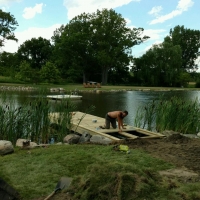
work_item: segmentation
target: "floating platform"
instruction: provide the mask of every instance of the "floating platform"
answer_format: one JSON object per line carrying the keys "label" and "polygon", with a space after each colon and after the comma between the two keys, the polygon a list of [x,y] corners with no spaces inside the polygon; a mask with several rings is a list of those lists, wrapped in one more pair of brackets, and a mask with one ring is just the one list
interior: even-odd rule
{"label": "floating platform", "polygon": [[82,99],[82,96],[76,95],[47,95],[47,98],[53,100],[60,100],[65,99],[78,100]]}
{"label": "floating platform", "polygon": [[[122,132],[118,132],[118,129],[112,129],[114,128],[106,129],[102,129],[98,127],[101,126],[105,124],[105,119],[103,118],[88,114],[81,112],[74,112],[72,115],[72,119],[71,121],[72,125],[71,130],[76,132],[80,134],[82,134],[86,132],[92,135],[100,135],[109,138],[114,141],[118,141],[126,139],[135,139],[140,138],[145,139],[156,138],[160,138],[165,136],[161,134],[156,132],[152,132],[144,129],[138,128],[129,125],[125,125],[126,129],[122,129]],[[55,120],[55,117],[60,113],[52,113],[53,116]]]}

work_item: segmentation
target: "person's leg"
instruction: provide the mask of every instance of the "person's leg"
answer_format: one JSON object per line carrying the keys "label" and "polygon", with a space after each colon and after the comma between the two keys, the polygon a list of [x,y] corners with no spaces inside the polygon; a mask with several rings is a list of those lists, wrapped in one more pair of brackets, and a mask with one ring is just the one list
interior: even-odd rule
{"label": "person's leg", "polygon": [[113,119],[110,121],[113,128],[116,129],[117,125],[116,127],[116,119]]}
{"label": "person's leg", "polygon": [[105,120],[105,127],[106,129],[110,129],[110,118],[106,113]]}

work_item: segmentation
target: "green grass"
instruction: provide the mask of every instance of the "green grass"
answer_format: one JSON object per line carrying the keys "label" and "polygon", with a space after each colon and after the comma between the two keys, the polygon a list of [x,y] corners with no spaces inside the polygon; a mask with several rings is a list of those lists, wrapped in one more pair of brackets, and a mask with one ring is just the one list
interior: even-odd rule
{"label": "green grass", "polygon": [[73,181],[71,185],[68,189],[74,199],[100,199],[105,200],[113,198],[114,196],[118,199],[153,199],[168,199],[181,200],[185,190],[187,191],[188,200],[191,199],[190,192],[194,199],[200,196],[198,191],[194,192],[194,188],[198,188],[200,184],[191,184],[187,188],[187,184],[178,183],[176,188],[169,189],[172,179],[169,184],[166,180],[163,184],[163,178],[158,174],[158,170],[163,170],[173,168],[172,165],[161,160],[152,157],[145,153],[135,149],[131,149],[130,155],[124,152],[114,151],[111,146],[95,145],[52,145],[47,148],[41,148],[27,151],[16,148],[14,153],[6,156],[0,157],[0,177],[2,178],[15,188],[20,194],[23,200],[29,200],[41,197],[46,197],[53,191],[57,183],[62,176],[72,177]]}

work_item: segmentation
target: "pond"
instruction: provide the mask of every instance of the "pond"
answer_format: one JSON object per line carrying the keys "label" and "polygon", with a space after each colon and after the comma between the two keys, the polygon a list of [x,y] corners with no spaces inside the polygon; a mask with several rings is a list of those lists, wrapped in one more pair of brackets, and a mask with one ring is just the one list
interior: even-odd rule
{"label": "pond", "polygon": [[[126,110],[130,113],[123,121],[128,124],[133,126],[137,110],[141,106],[145,106],[149,102],[153,100],[158,100],[162,95],[166,99],[170,99],[173,95],[181,98],[185,100],[194,100],[200,97],[200,91],[178,90],[180,91],[151,91],[145,90],[147,91],[135,91],[113,92],[105,92],[97,94],[97,93],[90,92],[78,93],[83,96],[82,100],[75,100],[74,103],[76,106],[76,111],[85,112],[89,106],[94,105],[96,109],[90,114],[102,117],[104,117],[107,112],[115,110]],[[36,98],[38,98],[38,92],[24,92],[7,92],[7,96],[12,96],[16,102],[16,106],[21,106],[26,101],[31,101]],[[52,107],[55,103],[55,101],[50,101]],[[48,93],[51,94],[53,93]]]}

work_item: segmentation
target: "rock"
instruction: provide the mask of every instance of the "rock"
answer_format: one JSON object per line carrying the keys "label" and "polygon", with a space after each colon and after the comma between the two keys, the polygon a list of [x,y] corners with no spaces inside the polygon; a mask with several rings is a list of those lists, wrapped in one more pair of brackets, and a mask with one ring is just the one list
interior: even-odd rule
{"label": "rock", "polygon": [[64,143],[75,144],[77,144],[79,142],[80,136],[75,134],[70,134],[66,136],[63,140]]}
{"label": "rock", "polygon": [[180,134],[182,135],[189,138],[198,138],[197,135],[193,134]]}
{"label": "rock", "polygon": [[88,132],[84,132],[80,138],[79,141],[79,143],[82,143],[90,141],[91,136]]}
{"label": "rock", "polygon": [[18,139],[16,142],[16,146],[19,147],[23,147],[23,144],[27,142],[29,140],[23,139]]}
{"label": "rock", "polygon": [[57,145],[62,145],[63,143],[62,142],[58,142],[58,143],[55,144]]}
{"label": "rock", "polygon": [[4,140],[0,140],[0,155],[4,155],[9,154],[14,152],[14,149],[12,143],[9,141]]}
{"label": "rock", "polygon": [[197,137],[200,137],[200,131],[198,134],[197,132]]}
{"label": "rock", "polygon": [[13,188],[2,179],[0,177],[0,199],[3,200],[19,200],[20,198],[19,193]]}
{"label": "rock", "polygon": [[181,133],[170,130],[166,130],[164,131],[160,134],[166,135],[164,136],[168,137],[175,134],[179,134]]}
{"label": "rock", "polygon": [[90,142],[104,144],[111,144],[112,142],[112,140],[103,136],[98,135],[94,135],[90,138]]}
{"label": "rock", "polygon": [[22,147],[28,149],[34,148],[38,146],[37,143],[33,142],[29,142],[28,140],[24,139],[18,139],[16,143],[17,148],[18,147]]}

